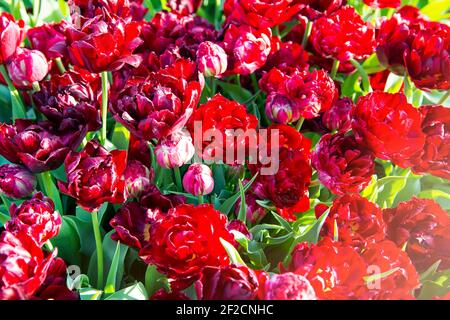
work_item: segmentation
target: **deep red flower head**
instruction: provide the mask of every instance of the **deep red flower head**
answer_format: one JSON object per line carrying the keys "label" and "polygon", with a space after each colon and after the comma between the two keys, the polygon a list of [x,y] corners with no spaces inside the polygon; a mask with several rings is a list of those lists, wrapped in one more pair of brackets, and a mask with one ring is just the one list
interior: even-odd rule
{"label": "deep red flower head", "polygon": [[194,13],[199,9],[202,4],[203,0],[168,0],[166,5],[174,11],[183,15],[189,15]]}
{"label": "deep red flower head", "polygon": [[35,123],[31,120],[17,119],[14,125],[0,124],[0,154],[10,161],[17,164],[22,164],[32,172],[37,173],[57,169],[63,162],[67,154],[78,147],[84,137],[86,131],[83,127],[70,128],[70,130],[61,131],[48,122],[41,122]]}
{"label": "deep red flower head", "polygon": [[15,54],[16,50],[20,45],[25,37],[24,26],[25,26],[24,21],[20,20],[19,21],[15,21],[14,17],[8,13],[2,12],[0,16],[0,64],[4,64],[6,62]]}
{"label": "deep red flower head", "polygon": [[51,255],[45,258],[41,248],[29,237],[25,234],[20,233],[15,235],[11,232],[5,231],[0,235],[0,300],[18,300],[29,299],[38,289],[45,279],[48,270],[57,253],[56,249]]}
{"label": "deep red flower head", "polygon": [[105,10],[108,12],[121,17],[125,19],[129,19],[131,14],[130,2],[134,1],[132,0],[69,0],[69,4],[71,11],[72,16],[72,20],[76,23],[80,21],[83,22],[100,14]]}
{"label": "deep red flower head", "polygon": [[401,4],[401,0],[364,0],[363,2],[367,5],[372,7],[375,8],[398,8]]}
{"label": "deep red flower head", "polygon": [[289,70],[297,69],[300,70],[307,70],[309,57],[307,51],[299,44],[292,41],[283,42],[277,37],[272,37],[271,52],[263,69],[268,71],[272,69],[272,68],[276,68],[284,72],[289,72]]}
{"label": "deep red flower head", "polygon": [[296,0],[295,2],[302,4],[302,8],[300,12],[302,15],[313,21],[323,16],[327,16],[334,12],[340,8],[346,2],[342,0]]}
{"label": "deep red flower head", "polygon": [[66,283],[67,273],[67,266],[63,259],[59,258],[55,258],[51,263],[47,272],[46,278],[39,288],[36,292],[31,299],[36,300],[78,300],[79,298],[76,292],[72,291],[68,288]]}
{"label": "deep red flower head", "polygon": [[413,197],[411,200],[401,203],[395,208],[388,208],[383,210],[384,218],[387,224],[387,236],[401,248],[406,244],[406,252],[415,266],[420,271],[424,271],[438,260],[441,260],[440,269],[446,269],[450,267],[450,250],[448,244],[450,240],[450,218],[447,213],[434,200],[424,199]]}
{"label": "deep red flower head", "polygon": [[223,46],[229,58],[228,65],[229,72],[233,74],[249,75],[263,66],[266,62],[271,50],[271,40],[272,34],[269,28],[256,29],[247,25],[242,25],[238,26],[231,24],[225,32]]}
{"label": "deep red flower head", "polygon": [[43,80],[49,71],[49,66],[46,58],[43,53],[37,50],[32,50],[24,48],[18,48],[16,52],[7,65],[7,69],[12,81],[17,87],[24,88],[31,88],[33,83]]}
{"label": "deep red flower head", "polygon": [[[217,93],[216,95],[200,106],[194,113],[188,127],[194,142],[196,149],[204,159],[213,159],[222,160],[230,164],[226,158],[226,154],[228,150],[234,150],[234,160],[237,160],[237,154],[247,149],[247,140],[238,138],[240,137],[251,134],[258,124],[258,119],[253,115],[248,112],[245,106],[234,101],[228,99]],[[216,134],[221,135],[216,138],[213,144],[210,140]],[[240,132],[238,137],[237,133],[233,136],[233,131]]]}
{"label": "deep red flower head", "polygon": [[116,150],[109,152],[95,140],[86,143],[88,144],[79,152],[71,152],[65,160],[65,169],[67,177],[67,182],[58,181],[58,185],[61,192],[75,198],[79,206],[88,211],[92,212],[98,210],[101,205],[105,202],[117,204],[124,202],[124,182],[123,175],[126,164],[126,151]]}
{"label": "deep red flower head", "polygon": [[352,128],[357,141],[366,146],[374,152],[375,156],[384,160],[389,160],[402,167],[406,167],[411,166],[416,157],[420,156],[424,146],[425,136],[421,128],[422,117],[419,111],[407,102],[406,98],[402,93],[392,94],[381,92],[373,92],[359,99],[355,108],[352,114]]}
{"label": "deep red flower head", "polygon": [[110,225],[117,231],[111,235],[112,239],[132,247],[139,249],[143,247],[149,240],[149,233],[150,223],[153,219],[151,210],[146,208],[135,202],[129,202],[120,208],[115,215],[110,221]]}
{"label": "deep red flower head", "polygon": [[197,79],[198,75],[195,63],[185,59],[180,59],[174,64],[151,75],[149,79],[136,85],[132,83],[128,84],[120,95],[117,101],[111,101],[110,109],[117,121],[121,123],[126,127],[136,136],[147,140],[163,138],[184,127],[198,103],[202,89],[200,83]]}
{"label": "deep red flower head", "polygon": [[274,1],[264,0],[226,0],[224,4],[224,13],[227,23],[233,22],[240,25],[245,24],[249,25],[255,28],[272,28],[290,20],[301,8],[301,4],[297,3],[299,1],[289,0],[278,0]]}
{"label": "deep red flower head", "polygon": [[331,240],[329,238],[325,238],[318,243],[309,245],[305,242],[300,244],[295,247],[292,253],[292,261],[288,269],[295,273],[302,275],[308,279],[319,299],[330,299],[334,300],[351,299],[355,299],[356,290],[364,284],[363,277],[366,272],[366,265],[364,261],[353,248]]}
{"label": "deep red flower head", "polygon": [[163,213],[167,213],[171,209],[178,205],[186,202],[186,198],[181,195],[167,194],[169,195],[163,195],[159,189],[154,185],[150,185],[142,194],[139,200],[139,202],[143,207],[151,209],[153,211],[158,211]]}
{"label": "deep red flower head", "polygon": [[315,21],[311,32],[310,41],[318,53],[324,57],[337,59],[342,62],[346,62],[350,59],[354,59],[359,60],[364,59],[374,52],[375,46],[374,30],[371,25],[363,21],[353,7],[346,6],[327,16],[324,16]]}
{"label": "deep red flower head", "polygon": [[167,275],[171,279],[173,288],[185,288],[198,279],[203,268],[207,266],[217,267],[229,265],[228,256],[220,241],[221,238],[230,243],[234,244],[234,239],[227,229],[227,217],[214,209],[211,205],[203,205],[196,207],[186,204],[182,204],[171,210],[150,226],[150,236],[151,242],[138,253],[146,263],[156,264],[159,271]]}
{"label": "deep red flower head", "polygon": [[198,298],[202,300],[253,300],[256,298],[258,290],[258,281],[257,274],[251,269],[245,266],[229,265],[219,267],[207,266],[203,269],[200,278],[195,284]]}
{"label": "deep red flower head", "polygon": [[448,107],[433,105],[419,107],[419,110],[424,117],[422,124],[422,129],[426,136],[426,141],[424,147],[423,153],[420,158],[412,169],[415,172],[420,174],[429,173],[450,180],[450,168],[449,164],[450,154],[450,110]]}
{"label": "deep red flower head", "polygon": [[53,123],[58,124],[63,128],[73,126],[74,123],[87,126],[89,131],[97,131],[101,126],[101,119],[100,108],[97,97],[97,91],[101,84],[99,75],[91,74],[82,70],[77,71],[72,70],[60,75],[53,75],[50,80],[40,82],[41,90],[33,94],[33,100],[37,108],[41,112]]}
{"label": "deep red flower head", "polygon": [[[321,235],[332,239],[337,235],[338,241],[351,246],[359,250],[363,250],[368,244],[383,240],[385,237],[386,228],[381,209],[375,204],[357,194],[352,195],[345,195],[334,200],[330,210],[329,214],[321,231]],[[337,234],[335,234],[335,227],[337,227]]]}
{"label": "deep red flower head", "polygon": [[88,20],[78,29],[71,27],[67,28],[66,32],[69,55],[72,63],[73,64],[94,73],[99,73],[105,71],[113,71],[118,70],[126,64],[136,67],[141,63],[141,57],[132,54],[138,46],[144,42],[139,37],[141,31],[140,24],[136,22],[128,22],[119,17],[109,13],[103,9],[103,13]]}
{"label": "deep red flower head", "polygon": [[322,117],[322,123],[327,129],[331,131],[346,132],[351,129],[351,112],[355,105],[350,98],[345,97],[336,101],[329,110],[325,111]]}
{"label": "deep red flower head", "polygon": [[418,88],[423,89],[431,89],[446,90],[450,89],[450,27],[444,24],[436,23],[430,26],[425,30],[421,31],[415,36],[410,49],[406,51],[405,58],[406,68],[411,79]]}
{"label": "deep red flower head", "polygon": [[6,164],[0,166],[0,192],[6,195],[11,198],[16,198],[16,199],[28,197],[35,190],[36,186],[36,179],[34,175],[28,170],[22,166],[13,164]]}
{"label": "deep red flower head", "polygon": [[19,207],[14,202],[10,208],[10,212],[11,220],[6,224],[5,229],[15,234],[26,234],[35,241],[38,246],[40,247],[48,240],[56,236],[60,230],[61,224],[61,218],[59,214],[55,209],[53,201],[49,198],[44,196],[41,192],[38,192],[29,200],[24,201]]}
{"label": "deep red flower head", "polygon": [[399,248],[393,242],[385,240],[380,242],[371,244],[362,254],[367,266],[368,276],[375,274],[373,273],[387,274],[386,276],[372,282],[367,283],[366,288],[361,288],[360,299],[378,299],[383,300],[390,299],[394,300],[403,299],[414,299],[412,291],[419,287],[419,278],[417,272],[407,254]]}
{"label": "deep red flower head", "polygon": [[27,36],[31,44],[32,48],[41,51],[45,55],[48,60],[52,60],[58,58],[64,58],[68,55],[66,43],[65,30],[69,27],[69,23],[63,20],[62,22],[55,24],[48,24],[48,23],[32,28],[27,32]]}
{"label": "deep red flower head", "polygon": [[372,152],[356,141],[354,135],[345,135],[345,133],[340,133],[336,134],[327,134],[321,137],[312,156],[312,164],[317,171],[319,181],[335,194],[341,195],[349,193],[358,193],[364,189],[369,183],[374,173],[374,157]]}
{"label": "deep red flower head", "polygon": [[269,277],[260,276],[260,286],[258,295],[261,300],[316,300],[317,298],[314,290],[309,281],[303,276],[289,272],[279,274],[274,274]]}

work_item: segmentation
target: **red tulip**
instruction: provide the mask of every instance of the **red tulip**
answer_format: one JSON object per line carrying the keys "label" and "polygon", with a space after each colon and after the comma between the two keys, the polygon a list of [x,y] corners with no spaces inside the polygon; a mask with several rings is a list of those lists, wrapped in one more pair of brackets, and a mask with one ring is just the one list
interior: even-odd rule
{"label": "red tulip", "polygon": [[25,168],[19,165],[11,164],[7,164],[0,166],[0,192],[12,198],[23,198],[27,197],[35,190],[36,186],[36,179],[34,175],[29,171]]}
{"label": "red tulip", "polygon": [[19,87],[26,88],[30,88],[33,83],[43,80],[49,71],[49,66],[46,58],[43,53],[37,50],[33,50],[18,48],[16,52],[7,65],[8,72],[14,84]]}
{"label": "red tulip", "polygon": [[219,76],[224,73],[227,69],[227,56],[224,50],[218,45],[209,41],[205,41],[200,44],[198,48],[197,55],[197,62],[199,70],[206,77],[214,77]]}
{"label": "red tulip", "polygon": [[20,20],[16,22],[13,16],[6,12],[2,12],[0,16],[0,64],[6,63],[15,54],[16,50],[20,45],[25,37],[24,28],[24,21]]}

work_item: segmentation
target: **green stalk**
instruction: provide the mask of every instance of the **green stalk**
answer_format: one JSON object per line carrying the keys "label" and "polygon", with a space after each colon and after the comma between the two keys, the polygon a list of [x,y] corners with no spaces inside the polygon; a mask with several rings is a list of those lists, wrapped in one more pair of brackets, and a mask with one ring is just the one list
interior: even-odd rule
{"label": "green stalk", "polygon": [[95,240],[97,257],[97,287],[102,289],[103,285],[103,257],[102,240],[100,230],[100,226],[98,218],[98,212],[94,210],[91,215]]}
{"label": "green stalk", "polygon": [[413,85],[408,75],[405,75],[404,80],[404,93],[406,97],[408,102],[411,103],[412,103],[413,97]]}
{"label": "green stalk", "polygon": [[339,68],[340,61],[336,59],[333,61],[332,70],[331,68],[331,73],[330,75],[333,80],[335,79],[337,72]]}
{"label": "green stalk", "polygon": [[362,79],[362,85],[364,93],[367,93],[372,91],[370,84],[369,78],[367,73],[362,66],[362,65],[355,60],[353,59],[348,60],[352,63],[352,64],[357,70]]}
{"label": "green stalk", "polygon": [[61,74],[64,74],[66,71],[66,69],[61,59],[62,58],[57,58],[54,60]]}
{"label": "green stalk", "polygon": [[24,104],[18,91],[11,80],[7,71],[4,65],[0,65],[0,72],[4,79],[7,84],[8,88],[10,92],[12,105],[12,112],[13,120],[20,118],[26,118],[26,109]]}
{"label": "green stalk", "polygon": [[56,210],[62,215],[64,213],[62,204],[60,196],[57,189],[56,188],[51,175],[50,171],[46,171],[36,175],[40,188],[43,193],[50,198],[51,198],[55,205]]}
{"label": "green stalk", "polygon": [[102,126],[101,135],[100,139],[102,144],[105,145],[107,137],[107,124],[108,102],[108,75],[106,71],[105,71],[101,73],[102,89]]}
{"label": "green stalk", "polygon": [[295,126],[296,130],[299,131],[300,131],[305,119],[306,118],[301,117],[297,122]]}
{"label": "green stalk", "polygon": [[176,185],[177,185],[178,191],[183,191],[183,185],[182,187],[181,177],[180,168],[178,167],[174,167],[173,169],[175,177]]}
{"label": "green stalk", "polygon": [[203,203],[203,196],[204,195],[200,194],[198,196],[198,205],[202,205]]}
{"label": "green stalk", "polygon": [[41,1],[39,0],[33,0],[33,15],[31,19],[30,20],[31,27],[35,27],[38,22],[41,9]]}
{"label": "green stalk", "polygon": [[215,7],[214,16],[214,20],[215,28],[218,30],[222,29],[221,28],[221,17],[222,5],[222,1],[220,0],[216,0]]}
{"label": "green stalk", "polygon": [[44,245],[45,245],[45,246],[48,250],[48,251],[52,252],[54,251],[54,247],[51,242],[50,239],[46,241]]}
{"label": "green stalk", "polygon": [[308,39],[311,32],[312,26],[312,22],[308,20],[305,31],[303,36],[302,43],[301,43],[303,48],[305,48],[307,44]]}
{"label": "green stalk", "polygon": [[216,92],[216,84],[215,77],[211,76],[209,80],[210,84],[209,87],[210,85],[210,90],[211,96],[214,96]]}
{"label": "green stalk", "polygon": [[450,94],[450,90],[448,90],[440,99],[438,102],[438,106],[439,105],[445,104],[443,103],[449,98]]}

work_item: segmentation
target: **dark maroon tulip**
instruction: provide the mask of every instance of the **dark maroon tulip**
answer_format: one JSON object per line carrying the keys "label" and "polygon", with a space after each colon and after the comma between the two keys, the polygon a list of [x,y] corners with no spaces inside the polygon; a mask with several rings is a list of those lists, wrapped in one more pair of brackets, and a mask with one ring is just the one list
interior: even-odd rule
{"label": "dark maroon tulip", "polygon": [[4,64],[6,62],[15,54],[16,50],[20,45],[23,40],[25,35],[24,30],[24,21],[20,20],[16,22],[13,16],[8,13],[4,12],[0,16],[0,64]]}
{"label": "dark maroon tulip", "polygon": [[254,271],[244,266],[229,265],[222,267],[210,267],[208,266],[203,269],[200,280],[196,282],[197,297],[203,300],[252,300],[256,298],[258,289],[258,278]]}
{"label": "dark maroon tulip", "polygon": [[67,182],[58,181],[58,185],[61,192],[70,196],[76,199],[78,204],[84,209],[91,212],[97,211],[104,202],[109,202],[115,204],[119,204],[124,202],[124,182],[123,175],[126,164],[126,151],[116,150],[109,152],[95,140],[91,140],[81,152],[71,152],[65,160],[65,168],[67,176]]}
{"label": "dark maroon tulip", "polygon": [[68,1],[72,14],[72,20],[79,21],[76,19],[81,19],[81,21],[92,18],[100,14],[105,10],[108,12],[121,17],[122,18],[130,18],[130,2],[135,0],[75,0],[70,0]]}
{"label": "dark maroon tulip", "polygon": [[79,298],[76,292],[72,291],[68,288],[66,283],[67,273],[67,266],[63,259],[57,258],[52,261],[48,270],[47,275],[44,281],[36,292],[31,299],[34,300],[78,300]]}
{"label": "dark maroon tulip", "polygon": [[17,119],[14,125],[0,124],[0,154],[10,161],[17,164],[22,164],[32,172],[37,173],[57,169],[63,162],[68,152],[78,147],[86,132],[83,127],[79,127],[63,132],[54,127],[48,122],[40,122],[36,123],[30,120]]}
{"label": "dark maroon tulip", "polygon": [[171,209],[175,207],[180,204],[185,203],[186,201],[185,197],[181,195],[163,195],[159,189],[154,185],[150,185],[142,194],[139,200],[139,202],[142,206],[150,209],[154,211],[158,211],[163,213],[167,213]]}
{"label": "dark maroon tulip", "polygon": [[358,193],[364,189],[369,183],[374,172],[374,157],[373,153],[357,142],[354,135],[337,134],[327,134],[322,137],[317,144],[316,149],[312,154],[312,163],[317,171],[320,182],[335,194],[341,195],[349,193]]}
{"label": "dark maroon tulip", "polygon": [[1,166],[0,167],[0,192],[3,193],[9,197],[18,199],[27,197],[35,190],[36,186],[36,178],[32,173],[22,166],[13,164],[6,164]]}
{"label": "dark maroon tulip", "polygon": [[203,0],[168,0],[166,5],[174,11],[184,15],[189,15],[194,13],[199,9],[202,4]]}
{"label": "dark maroon tulip", "polygon": [[27,88],[31,87],[33,83],[43,80],[49,71],[49,66],[46,58],[43,53],[37,50],[31,50],[24,48],[18,48],[15,54],[7,65],[8,72],[14,84],[19,87],[23,88]]}
{"label": "dark maroon tulip", "polygon": [[105,71],[113,71],[118,70],[126,64],[136,67],[140,64],[141,60],[139,56],[133,54],[134,50],[143,42],[139,37],[140,33],[140,25],[136,22],[127,22],[119,17],[109,13],[104,10],[102,14],[94,17],[83,24],[80,30],[73,27],[68,28],[66,34],[70,59],[73,64],[94,73],[99,73]]}
{"label": "dark maroon tulip", "polygon": [[351,112],[354,107],[354,104],[352,100],[346,97],[337,100],[329,110],[325,111],[322,117],[322,123],[328,130],[333,131],[337,131],[346,132],[351,129]]}
{"label": "dark maroon tulip", "polygon": [[11,220],[6,224],[5,228],[9,231],[15,233],[26,234],[36,242],[38,246],[42,246],[46,241],[56,236],[60,230],[61,222],[61,218],[59,214],[55,209],[53,201],[49,198],[44,196],[40,191],[33,196],[33,198],[24,202],[18,207],[14,202],[10,208],[10,212]]}
{"label": "dark maroon tulip", "polygon": [[151,210],[146,208],[135,202],[129,202],[118,210],[110,222],[110,226],[114,228],[116,232],[111,236],[113,240],[119,241],[129,246],[139,249],[145,246],[145,243],[149,241],[149,232],[150,222],[154,219]]}
{"label": "dark maroon tulip", "polygon": [[421,174],[428,173],[450,180],[450,168],[449,164],[450,154],[450,108],[437,105],[430,105],[426,106],[423,106],[419,109],[424,117],[422,124],[422,129],[426,136],[426,141],[424,147],[423,153],[412,169],[415,172]]}
{"label": "dark maroon tulip", "polygon": [[236,219],[231,221],[230,221],[227,226],[228,231],[233,232],[231,231],[236,231],[241,233],[249,239],[253,238],[252,237],[252,235],[249,231],[246,225],[243,221]]}
{"label": "dark maroon tulip", "polygon": [[89,131],[95,131],[101,128],[101,120],[100,107],[98,102],[96,89],[101,85],[99,76],[88,72],[71,70],[61,75],[52,75],[51,80],[40,82],[41,90],[33,94],[33,100],[38,110],[44,114],[47,118],[54,123],[59,123],[62,128],[66,126],[71,126],[75,123],[87,126]]}
{"label": "dark maroon tulip", "polygon": [[5,230],[0,236],[0,300],[20,300],[29,299],[38,289],[45,279],[49,268],[53,260],[56,256],[57,250],[45,258],[42,250],[32,239],[25,234],[14,234]]}
{"label": "dark maroon tulip", "polygon": [[135,160],[129,160],[126,167],[124,175],[125,181],[125,186],[126,198],[138,198],[150,185],[153,181],[154,172],[153,168],[150,169],[144,165],[140,162]]}
{"label": "dark maroon tulip", "polygon": [[27,32],[27,36],[31,44],[32,48],[41,51],[45,55],[48,60],[53,60],[57,58],[62,58],[67,56],[67,49],[66,44],[65,29],[70,25],[64,20],[57,24],[45,24],[32,28]]}

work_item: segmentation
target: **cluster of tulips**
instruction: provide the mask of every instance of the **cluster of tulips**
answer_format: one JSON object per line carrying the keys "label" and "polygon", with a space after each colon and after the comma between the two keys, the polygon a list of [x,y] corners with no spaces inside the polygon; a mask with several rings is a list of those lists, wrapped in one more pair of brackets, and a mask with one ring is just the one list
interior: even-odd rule
{"label": "cluster of tulips", "polygon": [[24,1],[9,0],[0,5],[0,299],[273,300],[358,299],[450,299],[450,165],[450,33],[446,1],[426,0],[227,0],[112,0]]}

